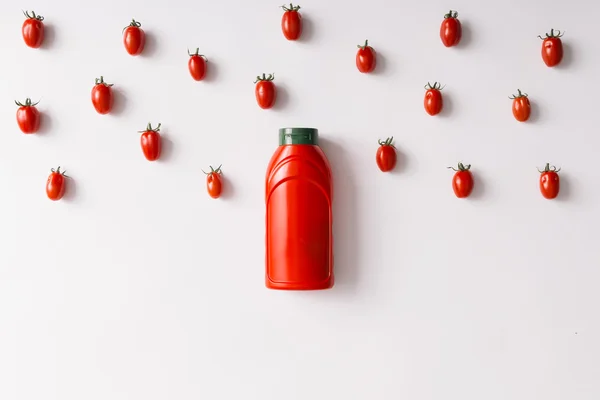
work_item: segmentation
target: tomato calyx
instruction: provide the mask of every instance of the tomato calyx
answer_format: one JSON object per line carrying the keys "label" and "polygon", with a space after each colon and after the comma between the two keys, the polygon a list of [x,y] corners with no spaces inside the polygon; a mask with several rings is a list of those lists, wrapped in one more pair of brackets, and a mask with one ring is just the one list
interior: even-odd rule
{"label": "tomato calyx", "polygon": [[202,172],[209,176],[214,174],[221,175],[222,173],[221,169],[222,165],[221,163],[218,168],[214,169],[211,165],[210,168],[211,172],[205,172],[203,169]]}
{"label": "tomato calyx", "polygon": [[360,49],[372,48],[372,47],[368,45],[368,40],[365,40],[365,44],[361,46],[362,45],[358,45],[356,46]]}
{"label": "tomato calyx", "polygon": [[267,77],[265,73],[263,73],[262,76],[257,76],[255,81],[254,82],[255,84],[259,82],[260,81],[273,81],[274,79],[274,73],[270,74]]}
{"label": "tomato calyx", "polygon": [[20,102],[15,100],[15,104],[20,107],[32,107],[38,104],[40,102],[32,103],[32,102],[30,98],[27,98],[24,104]]}
{"label": "tomato calyx", "polygon": [[555,166],[551,166],[550,163],[546,163],[546,164],[543,170],[539,170],[539,168],[537,168],[539,172],[543,174],[543,173],[552,172],[557,173],[562,169],[560,168],[557,169]]}
{"label": "tomato calyx", "polygon": [[150,132],[150,131],[154,132],[158,132],[160,131],[161,123],[160,123],[155,127],[157,128],[152,128],[151,123],[149,122],[145,130],[141,131],[137,131],[140,133]]}
{"label": "tomato calyx", "polygon": [[129,25],[124,28],[123,27],[123,32],[128,28],[130,27],[139,28],[141,27],[141,23],[132,18],[132,20]]}
{"label": "tomato calyx", "polygon": [[565,32],[565,31],[556,30],[557,33],[555,35],[554,30],[555,29],[551,29],[550,34],[546,33],[545,34],[545,38],[540,35],[537,37],[543,40],[551,38],[559,38],[563,36]]}
{"label": "tomato calyx", "polygon": [[453,18],[457,18],[458,16],[458,12],[456,11],[451,10],[446,14],[444,15],[444,19]]}
{"label": "tomato calyx", "polygon": [[390,146],[394,148],[396,147],[392,144],[393,140],[393,136],[388,138],[384,141],[380,140],[378,140],[378,144],[381,146]]}
{"label": "tomato calyx", "polygon": [[191,53],[188,48],[188,55],[191,57],[197,56],[202,57],[207,63],[208,61],[207,57],[201,54],[199,54],[199,48],[196,48],[196,49],[195,53]]}
{"label": "tomato calyx", "polygon": [[105,86],[110,87],[114,85],[112,84],[106,83],[103,78],[103,76],[99,77],[101,78],[95,78],[95,85],[97,85],[101,84]]}
{"label": "tomato calyx", "polygon": [[433,86],[428,82],[425,86],[424,88],[427,90],[436,90],[441,91],[445,86],[446,85],[442,86],[441,83],[435,82],[434,82]]}
{"label": "tomato calyx", "polygon": [[457,169],[451,166],[450,166],[446,168],[451,169],[455,171],[469,171],[471,167],[471,165],[469,164],[465,166],[462,162],[459,162],[457,167],[459,168]]}
{"label": "tomato calyx", "polygon": [[60,171],[60,166],[57,166],[59,167],[55,170],[54,168],[51,168],[51,173],[56,173],[61,175],[67,178],[70,177],[66,175],[66,170]]}
{"label": "tomato calyx", "polygon": [[288,8],[285,4],[281,6],[285,12],[296,12],[302,8],[298,5],[294,6],[292,5],[294,4],[290,3]]}
{"label": "tomato calyx", "polygon": [[32,10],[30,15],[29,12],[30,11],[23,11],[23,14],[29,19],[34,19],[40,21],[40,22],[44,20],[44,17],[40,15],[35,15],[37,14],[33,11]]}
{"label": "tomato calyx", "polygon": [[528,94],[526,93],[522,93],[520,89],[516,89],[518,90],[518,94],[516,95],[513,94],[513,95],[508,98],[510,99],[515,99],[524,97],[528,97]]}

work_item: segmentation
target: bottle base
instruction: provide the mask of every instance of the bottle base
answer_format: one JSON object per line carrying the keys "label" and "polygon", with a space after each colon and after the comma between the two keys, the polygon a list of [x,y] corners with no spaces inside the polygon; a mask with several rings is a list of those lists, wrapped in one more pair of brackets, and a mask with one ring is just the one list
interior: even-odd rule
{"label": "bottle base", "polygon": [[265,286],[269,289],[277,290],[298,291],[323,290],[331,289],[334,285],[334,281],[333,278],[327,279],[326,281],[310,283],[304,283],[282,282],[275,282],[267,278],[266,278],[265,282]]}

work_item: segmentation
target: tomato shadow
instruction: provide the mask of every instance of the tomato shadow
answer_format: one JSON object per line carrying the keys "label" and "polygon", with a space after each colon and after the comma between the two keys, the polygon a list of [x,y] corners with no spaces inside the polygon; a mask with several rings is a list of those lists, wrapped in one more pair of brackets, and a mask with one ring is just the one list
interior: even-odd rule
{"label": "tomato shadow", "polygon": [[121,89],[113,89],[114,98],[113,105],[111,112],[112,115],[118,116],[123,114],[127,108],[127,99],[123,90]]}
{"label": "tomato shadow", "polygon": [[383,75],[387,73],[389,69],[389,65],[387,57],[381,53],[377,52],[376,55],[376,66],[374,70],[373,69],[372,74],[377,76],[379,75]]}
{"label": "tomato shadow", "polygon": [[171,160],[173,156],[173,142],[168,134],[163,134],[161,131],[161,152],[160,156],[159,161],[163,162],[167,162]]}
{"label": "tomato shadow", "polygon": [[42,135],[46,135],[50,133],[52,129],[53,125],[53,120],[49,113],[47,112],[40,112],[40,125],[37,133],[36,134]]}
{"label": "tomato shadow", "polygon": [[234,197],[235,193],[235,187],[233,186],[231,181],[223,174],[221,175],[222,189],[221,195],[220,197],[225,200],[228,200]]}
{"label": "tomato shadow", "polygon": [[401,148],[397,147],[396,148],[396,154],[397,160],[394,169],[389,172],[392,175],[400,175],[404,173],[407,169],[409,164],[408,156],[407,155]]}
{"label": "tomato shadow", "polygon": [[65,191],[62,200],[63,200],[70,203],[74,201],[77,195],[78,189],[78,184],[76,180],[72,178],[69,174],[69,171],[67,171],[67,175],[70,177],[66,179],[65,186]]}
{"label": "tomato shadow", "polygon": [[273,107],[274,110],[281,110],[286,108],[289,104],[290,100],[289,93],[285,85],[279,84],[278,84],[276,88],[276,98],[275,103]]}
{"label": "tomato shadow", "polygon": [[152,57],[157,54],[158,46],[157,39],[153,32],[145,32],[145,43],[143,53],[142,51],[141,56],[145,58],[148,57]]}
{"label": "tomato shadow", "polygon": [[56,37],[56,33],[54,25],[44,23],[44,38],[41,47],[41,49],[45,50],[50,49],[54,46]]}
{"label": "tomato shadow", "polygon": [[559,193],[555,200],[559,202],[567,202],[573,199],[573,183],[571,179],[569,179],[569,175],[561,172],[560,175],[560,188]]}
{"label": "tomato shadow", "polygon": [[297,42],[304,43],[310,42],[314,38],[315,34],[315,25],[309,15],[308,18],[304,12],[302,15],[302,32],[299,38]]}
{"label": "tomato shadow", "polygon": [[461,21],[461,28],[462,32],[460,41],[458,45],[456,45],[456,48],[461,49],[467,47],[472,43],[473,39],[473,33],[471,25],[468,21]]}
{"label": "tomato shadow", "polygon": [[448,93],[444,93],[443,96],[443,106],[441,111],[438,115],[443,118],[447,118],[451,116],[453,114],[454,108],[454,102],[452,96],[447,94]]}
{"label": "tomato shadow", "polygon": [[[206,72],[203,81],[209,83],[217,81],[219,77],[219,68],[218,63],[215,63],[212,59],[206,63]],[[202,83],[202,81],[200,82],[196,82],[198,83]]]}
{"label": "tomato shadow", "polygon": [[530,116],[528,120],[524,123],[535,123],[539,121],[540,119],[540,111],[539,104],[535,101],[530,100]]}
{"label": "tomato shadow", "polygon": [[359,213],[357,201],[359,188],[352,177],[352,167],[355,163],[350,158],[341,145],[333,141],[319,137],[320,146],[328,158],[332,171],[334,191],[332,208],[333,216],[334,278],[334,290],[337,288],[341,290],[354,292],[358,285],[361,273],[360,256],[361,241],[359,234],[362,231],[358,220]]}
{"label": "tomato shadow", "polygon": [[572,45],[567,42],[563,42],[563,57],[561,61],[555,68],[560,69],[558,70],[566,69],[572,66],[574,58],[574,54]]}
{"label": "tomato shadow", "polygon": [[471,193],[469,197],[474,200],[481,200],[485,197],[486,191],[486,182],[479,172],[471,170],[471,173],[473,177],[473,188]]}

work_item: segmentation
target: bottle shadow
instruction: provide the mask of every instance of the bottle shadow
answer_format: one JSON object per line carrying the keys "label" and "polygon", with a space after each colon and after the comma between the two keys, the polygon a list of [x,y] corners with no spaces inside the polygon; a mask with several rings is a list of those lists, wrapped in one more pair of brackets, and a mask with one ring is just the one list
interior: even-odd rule
{"label": "bottle shadow", "polygon": [[334,185],[334,189],[332,209],[333,217],[333,240],[335,288],[352,291],[356,289],[361,274],[360,255],[360,240],[359,233],[361,229],[357,217],[360,213],[357,207],[358,189],[350,174],[352,161],[340,144],[320,137],[319,139],[320,145],[330,163]]}

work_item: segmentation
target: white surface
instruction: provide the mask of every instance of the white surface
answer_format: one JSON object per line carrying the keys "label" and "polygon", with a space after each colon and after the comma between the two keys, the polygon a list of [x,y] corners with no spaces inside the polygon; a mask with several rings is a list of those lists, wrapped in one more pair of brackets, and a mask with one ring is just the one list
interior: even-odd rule
{"label": "white surface", "polygon": [[[600,2],[508,1],[492,6],[475,0],[359,3],[307,0],[300,3],[306,24],[305,41],[287,42],[280,31],[280,3],[261,1],[108,1],[85,7],[63,0],[0,5],[0,35],[3,51],[0,91],[1,250],[0,255],[0,400],[246,399],[588,400],[600,398],[600,355],[598,221],[600,214],[596,82],[600,59],[597,49],[597,18]],[[266,165],[277,144],[277,129],[286,126],[318,127],[335,176],[335,288],[329,291],[304,293],[268,291],[264,286],[264,177]],[[21,6],[45,15],[50,45],[41,51],[27,48],[20,37]],[[14,99],[37,98],[46,121],[43,134],[26,136],[16,128]],[[561,68],[549,69],[541,62],[539,35],[553,28],[565,30],[566,57]],[[120,94],[117,115],[96,115],[89,98],[94,79],[102,74]],[[162,124],[167,146],[162,162],[147,163],[139,146],[139,133],[149,121]],[[262,111],[254,101],[254,77],[274,71],[281,96],[276,110]],[[451,189],[452,172],[445,168],[460,161],[472,164],[477,186],[472,199],[456,200]],[[136,58],[126,55],[120,32],[134,16],[150,36],[146,55]],[[465,32],[461,48],[445,49],[439,38],[439,24],[449,7],[458,10]],[[538,191],[538,171],[548,161],[562,168],[563,191],[557,201],[545,201]],[[75,188],[64,201],[54,203],[45,198],[44,184],[51,167],[65,167]],[[402,167],[394,174],[380,174],[374,161],[378,139],[395,136]],[[423,109],[424,83],[437,80],[445,84],[445,115],[430,118]],[[228,187],[224,200],[213,201],[205,192],[203,168],[222,164]],[[355,47],[366,39],[377,49],[379,66],[375,75],[361,75],[354,65]],[[198,48],[210,59],[209,79],[199,84],[187,74],[187,48]],[[529,93],[534,109],[532,123],[515,122],[508,97],[519,88]]]}

